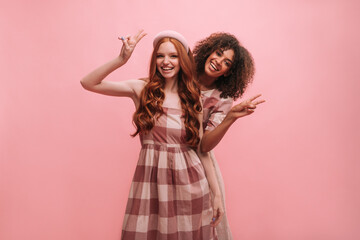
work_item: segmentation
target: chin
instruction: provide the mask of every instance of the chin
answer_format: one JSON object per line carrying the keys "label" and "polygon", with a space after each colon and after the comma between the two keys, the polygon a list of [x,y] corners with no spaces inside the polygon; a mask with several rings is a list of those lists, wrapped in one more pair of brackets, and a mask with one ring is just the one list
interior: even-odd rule
{"label": "chin", "polygon": [[205,70],[205,74],[209,77],[215,78],[220,77],[215,74],[207,70]]}
{"label": "chin", "polygon": [[174,78],[175,75],[173,74],[166,74],[162,75],[162,76],[167,79],[172,78]]}

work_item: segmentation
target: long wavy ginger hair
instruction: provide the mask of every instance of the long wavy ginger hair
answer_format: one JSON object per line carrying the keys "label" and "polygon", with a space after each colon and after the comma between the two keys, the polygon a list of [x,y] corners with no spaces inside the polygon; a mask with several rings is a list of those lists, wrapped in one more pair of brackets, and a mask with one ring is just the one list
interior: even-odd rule
{"label": "long wavy ginger hair", "polygon": [[228,73],[218,78],[215,82],[216,87],[221,93],[222,98],[230,97],[235,100],[243,94],[249,83],[252,82],[255,71],[254,61],[250,53],[246,48],[242,46],[234,35],[227,33],[220,32],[212,34],[208,37],[198,42],[194,48],[194,57],[196,65],[196,71],[199,76],[204,73],[205,62],[214,51],[220,50],[224,51],[230,49],[234,50],[234,59]]}
{"label": "long wavy ginger hair", "polygon": [[198,119],[198,114],[202,111],[200,100],[200,90],[197,82],[195,79],[194,59],[191,51],[187,52],[181,43],[177,39],[166,37],[161,39],[154,48],[151,58],[149,73],[149,81],[141,92],[139,106],[133,116],[133,122],[136,128],[136,132],[131,136],[135,136],[138,134],[147,134],[154,126],[155,122],[164,112],[162,106],[165,98],[164,89],[166,80],[164,78],[157,69],[156,62],[157,52],[161,44],[168,41],[174,44],[178,54],[180,69],[178,75],[178,94],[180,98],[186,132],[186,142],[190,147],[195,148],[198,146],[200,140],[199,133],[200,123]]}

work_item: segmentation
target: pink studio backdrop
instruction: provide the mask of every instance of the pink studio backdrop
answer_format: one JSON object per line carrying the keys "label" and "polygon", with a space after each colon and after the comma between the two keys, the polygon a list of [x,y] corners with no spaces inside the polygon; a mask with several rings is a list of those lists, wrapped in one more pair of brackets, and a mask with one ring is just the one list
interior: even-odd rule
{"label": "pink studio backdrop", "polygon": [[141,41],[128,64],[110,76],[111,81],[147,76],[152,38],[159,30],[174,29],[186,36],[192,46],[198,40],[218,30],[234,33],[254,56],[257,69],[255,80],[246,93],[245,98],[261,92],[267,101],[251,116],[237,121],[215,151],[226,182],[228,216],[235,239],[252,240],[360,240],[359,150],[360,130],[359,85],[360,36],[358,30],[360,3],[355,0],[305,1],[301,0],[251,1],[139,1],[82,1],[78,0],[51,1],[2,1],[0,9],[0,70],[1,74],[0,107],[0,240],[76,240],[119,239],[122,221],[129,188],[140,148],[139,139],[128,136],[134,131],[130,117],[134,109],[131,100],[93,94],[82,89],[79,80],[91,70],[116,56],[121,45],[116,36],[134,33],[142,27],[149,34]]}

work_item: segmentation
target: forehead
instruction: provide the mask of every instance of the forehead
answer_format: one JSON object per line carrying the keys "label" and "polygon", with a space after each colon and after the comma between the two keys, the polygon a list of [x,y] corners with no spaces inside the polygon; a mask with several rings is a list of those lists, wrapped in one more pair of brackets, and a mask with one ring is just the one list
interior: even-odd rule
{"label": "forehead", "polygon": [[177,52],[176,48],[175,48],[174,44],[169,41],[168,41],[161,43],[157,52]]}
{"label": "forehead", "polygon": [[234,56],[234,52],[233,49],[229,49],[225,50],[219,50],[223,52],[224,57],[228,58],[229,60],[233,61]]}

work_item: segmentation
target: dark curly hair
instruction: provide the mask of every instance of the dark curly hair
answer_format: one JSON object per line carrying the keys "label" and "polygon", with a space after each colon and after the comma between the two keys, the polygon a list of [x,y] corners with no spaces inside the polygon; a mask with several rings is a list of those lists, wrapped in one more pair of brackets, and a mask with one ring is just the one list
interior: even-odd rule
{"label": "dark curly hair", "polygon": [[197,42],[193,50],[196,66],[197,77],[204,73],[205,69],[205,63],[209,56],[215,51],[220,49],[223,51],[231,49],[234,51],[234,59],[228,74],[220,76],[215,82],[216,87],[221,93],[220,97],[225,98],[230,97],[235,100],[243,94],[248,84],[252,82],[255,71],[254,61],[248,50],[242,46],[234,35],[227,33],[217,32],[204,39]]}

